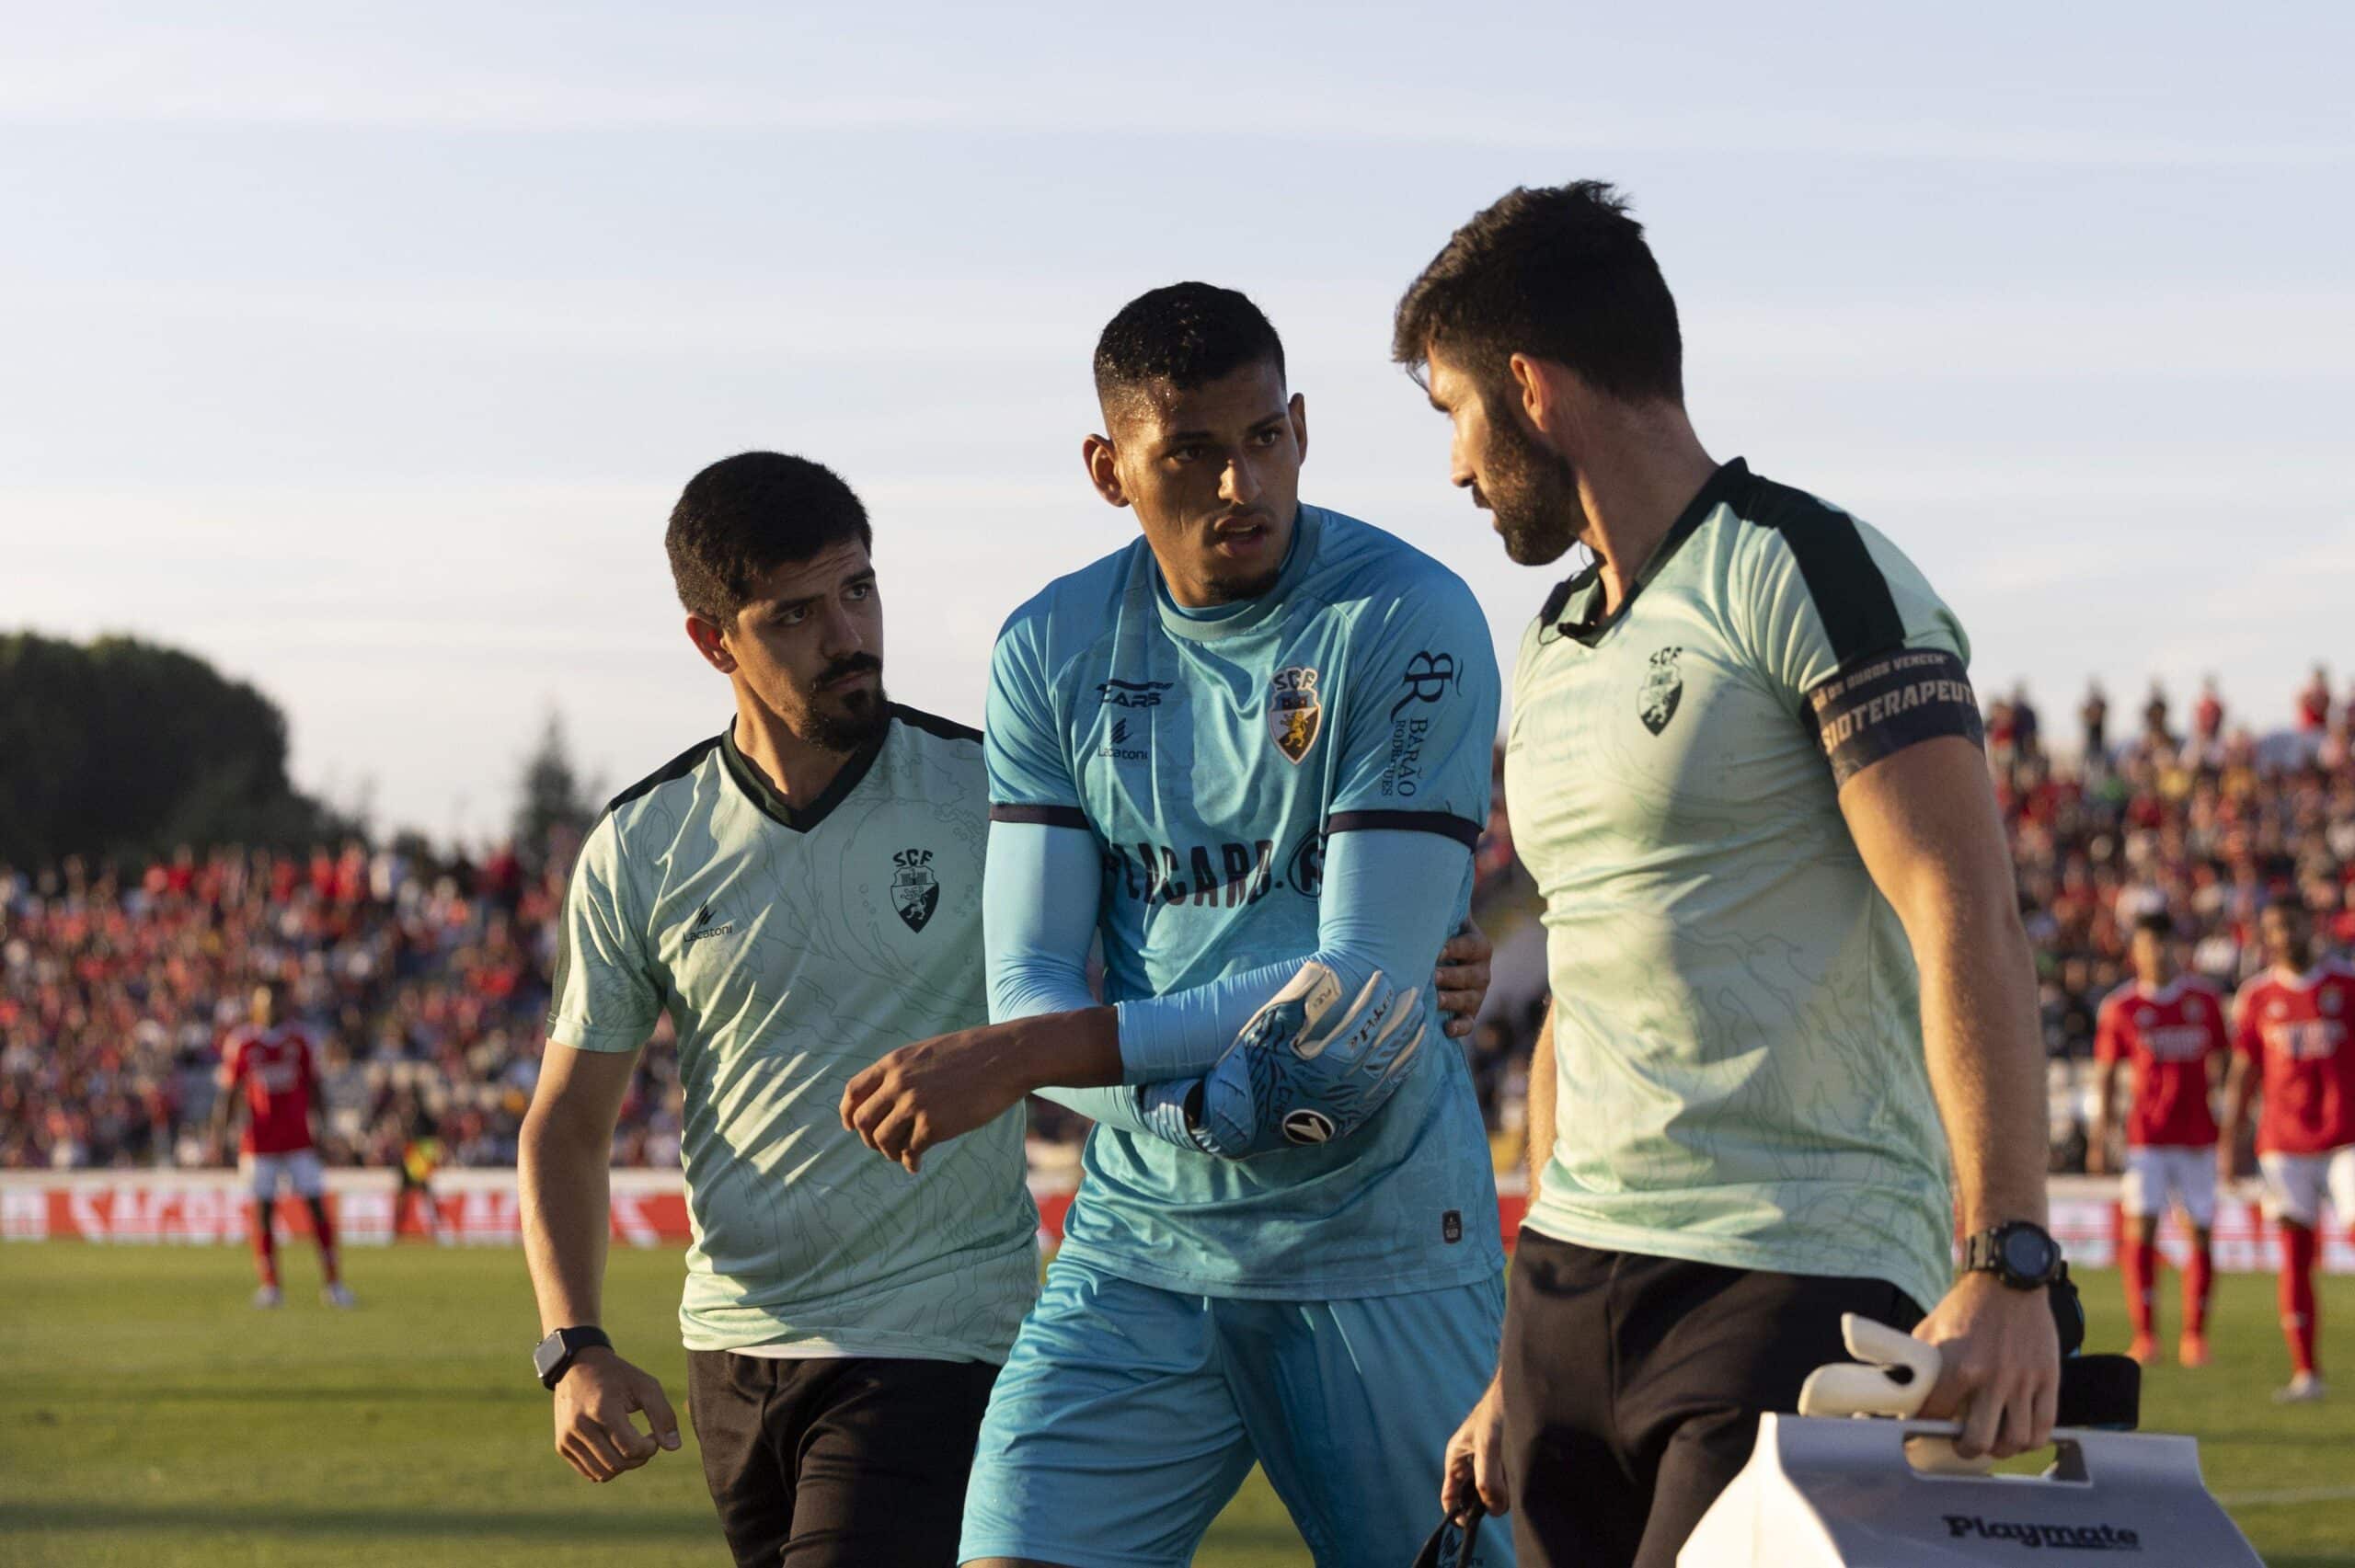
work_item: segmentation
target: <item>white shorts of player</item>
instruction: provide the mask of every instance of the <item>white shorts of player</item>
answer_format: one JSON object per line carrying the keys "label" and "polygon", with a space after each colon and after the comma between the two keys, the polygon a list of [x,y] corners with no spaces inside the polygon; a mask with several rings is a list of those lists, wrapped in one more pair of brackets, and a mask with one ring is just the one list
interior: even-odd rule
{"label": "white shorts of player", "polygon": [[2311,1229],[2318,1228],[2325,1190],[2340,1226],[2355,1226],[2355,1144],[2320,1154],[2259,1153],[2258,1161],[2265,1185],[2264,1209],[2269,1217]]}
{"label": "white shorts of player", "polygon": [[266,1202],[274,1201],[283,1185],[290,1185],[296,1195],[305,1198],[322,1197],[326,1191],[322,1163],[314,1150],[301,1150],[281,1154],[242,1154],[239,1161],[240,1179],[247,1184],[253,1198]]}
{"label": "white shorts of player", "polygon": [[2121,1192],[2121,1208],[2130,1219],[2164,1218],[2171,1200],[2180,1205],[2190,1226],[2198,1230],[2212,1230],[2216,1206],[2216,1156],[2213,1145],[2201,1147],[2131,1147],[2127,1150]]}

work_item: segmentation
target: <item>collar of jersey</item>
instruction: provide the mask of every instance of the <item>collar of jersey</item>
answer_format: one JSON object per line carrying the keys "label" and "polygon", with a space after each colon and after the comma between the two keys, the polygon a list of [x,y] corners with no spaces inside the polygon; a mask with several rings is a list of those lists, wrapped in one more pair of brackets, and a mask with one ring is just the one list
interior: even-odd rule
{"label": "collar of jersey", "polygon": [[733,717],[719,737],[724,769],[751,803],[772,819],[795,831],[806,833],[818,828],[839,804],[856,789],[869,771],[889,736],[889,725],[844,762],[828,786],[810,801],[799,807],[777,792],[741,751],[733,740]]}
{"label": "collar of jersey", "polygon": [[1555,587],[1539,616],[1543,628],[1591,647],[1625,618],[1643,589],[1717,508],[1730,501],[1737,488],[1752,477],[1743,459],[1736,456],[1718,467],[1698,490],[1641,568],[1618,606],[1609,614],[1591,622],[1562,619],[1571,601],[1591,590],[1600,595],[1601,561],[1596,560]]}
{"label": "collar of jersey", "polygon": [[1201,643],[1245,634],[1263,624],[1281,609],[1292,589],[1305,577],[1314,559],[1321,529],[1321,510],[1303,503],[1296,511],[1293,533],[1283,566],[1270,589],[1233,613],[1214,619],[1190,619],[1171,599],[1158,566],[1145,546],[1157,609],[1163,627],[1173,635]]}

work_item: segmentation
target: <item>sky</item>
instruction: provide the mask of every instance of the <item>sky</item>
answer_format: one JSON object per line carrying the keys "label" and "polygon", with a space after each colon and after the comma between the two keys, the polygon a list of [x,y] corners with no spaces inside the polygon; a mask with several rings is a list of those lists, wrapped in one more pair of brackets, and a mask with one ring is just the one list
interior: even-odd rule
{"label": "sky", "polygon": [[1706,446],[1869,519],[1913,558],[1963,618],[1982,692],[2026,680],[2058,728],[2096,674],[2121,713],[2157,675],[2182,697],[2212,671],[2239,717],[2275,723],[2316,660],[2354,676],[2355,532],[2341,477],[2355,404],[2355,6],[2315,5],[1193,6],[41,6],[0,0],[0,629],[133,634],[200,652],[287,710],[297,783],[386,827],[479,839],[499,830],[546,715],[559,713],[581,766],[610,793],[720,727],[729,698],[685,642],[660,540],[676,492],[707,461],[754,447],[819,457],[850,479],[873,514],[894,697],[973,722],[995,627],[1047,578],[1125,544],[1135,524],[1086,488],[1077,452],[1097,420],[1086,362],[1101,323],[1138,292],[1189,276],[1244,289],[1280,327],[1313,436],[1302,493],[1395,532],[1460,571],[1486,606],[1504,662],[1557,573],[1514,567],[1446,473],[1446,426],[1386,356],[1391,306],[1454,226],[1511,186],[1605,177],[1630,192],[1683,315],[1688,406]]}

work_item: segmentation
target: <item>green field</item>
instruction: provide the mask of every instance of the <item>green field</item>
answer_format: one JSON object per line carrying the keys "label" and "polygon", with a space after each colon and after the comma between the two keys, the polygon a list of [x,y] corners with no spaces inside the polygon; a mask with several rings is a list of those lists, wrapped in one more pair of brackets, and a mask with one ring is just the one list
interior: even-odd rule
{"label": "green field", "polygon": [[[246,1306],[251,1276],[242,1251],[46,1244],[0,1246],[0,1564],[503,1564],[556,1561],[625,1562],[639,1567],[725,1562],[690,1448],[603,1488],[579,1481],[549,1450],[546,1398],[530,1382],[526,1358],[536,1328],[517,1251],[416,1248],[353,1253],[350,1273],[362,1310],[341,1315],[316,1304],[312,1262],[298,1245],[288,1252],[289,1307],[263,1314]],[[2355,1278],[2326,1282],[2326,1356],[2349,1374],[2336,1402],[2281,1410],[2266,1398],[2285,1373],[2269,1279],[2227,1276],[2219,1280],[2215,1364],[2201,1373],[2155,1368],[2146,1388],[2145,1425],[2200,1436],[2208,1479],[2271,1564],[2355,1566]],[[672,1317],[679,1264],[666,1253],[615,1252],[606,1319],[627,1353],[657,1371],[676,1395],[684,1379]],[[1306,1562],[1281,1509],[1256,1476],[1221,1520],[1199,1561],[1221,1568]],[[2097,1274],[2087,1281],[2097,1349],[2123,1343],[2115,1278]]]}

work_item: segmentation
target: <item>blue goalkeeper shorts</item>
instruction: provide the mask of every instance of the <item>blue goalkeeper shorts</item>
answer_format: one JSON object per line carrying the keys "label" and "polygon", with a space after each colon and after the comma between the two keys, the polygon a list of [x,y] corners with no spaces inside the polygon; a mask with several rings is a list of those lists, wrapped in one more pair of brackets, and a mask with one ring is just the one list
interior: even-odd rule
{"label": "blue goalkeeper shorts", "polygon": [[[1498,1363],[1503,1300],[1502,1279],[1403,1295],[1321,1301],[1268,1301],[1183,1295],[1121,1278],[1075,1261],[1057,1260],[997,1381],[981,1431],[966,1500],[959,1561],[1008,1556],[1075,1568],[1181,1568],[1257,1459],[1322,1568],[1405,1568],[1436,1524],[1444,1446],[1482,1394]],[[1511,1540],[1495,1529],[1481,1539],[1477,1568],[1511,1568]]]}

